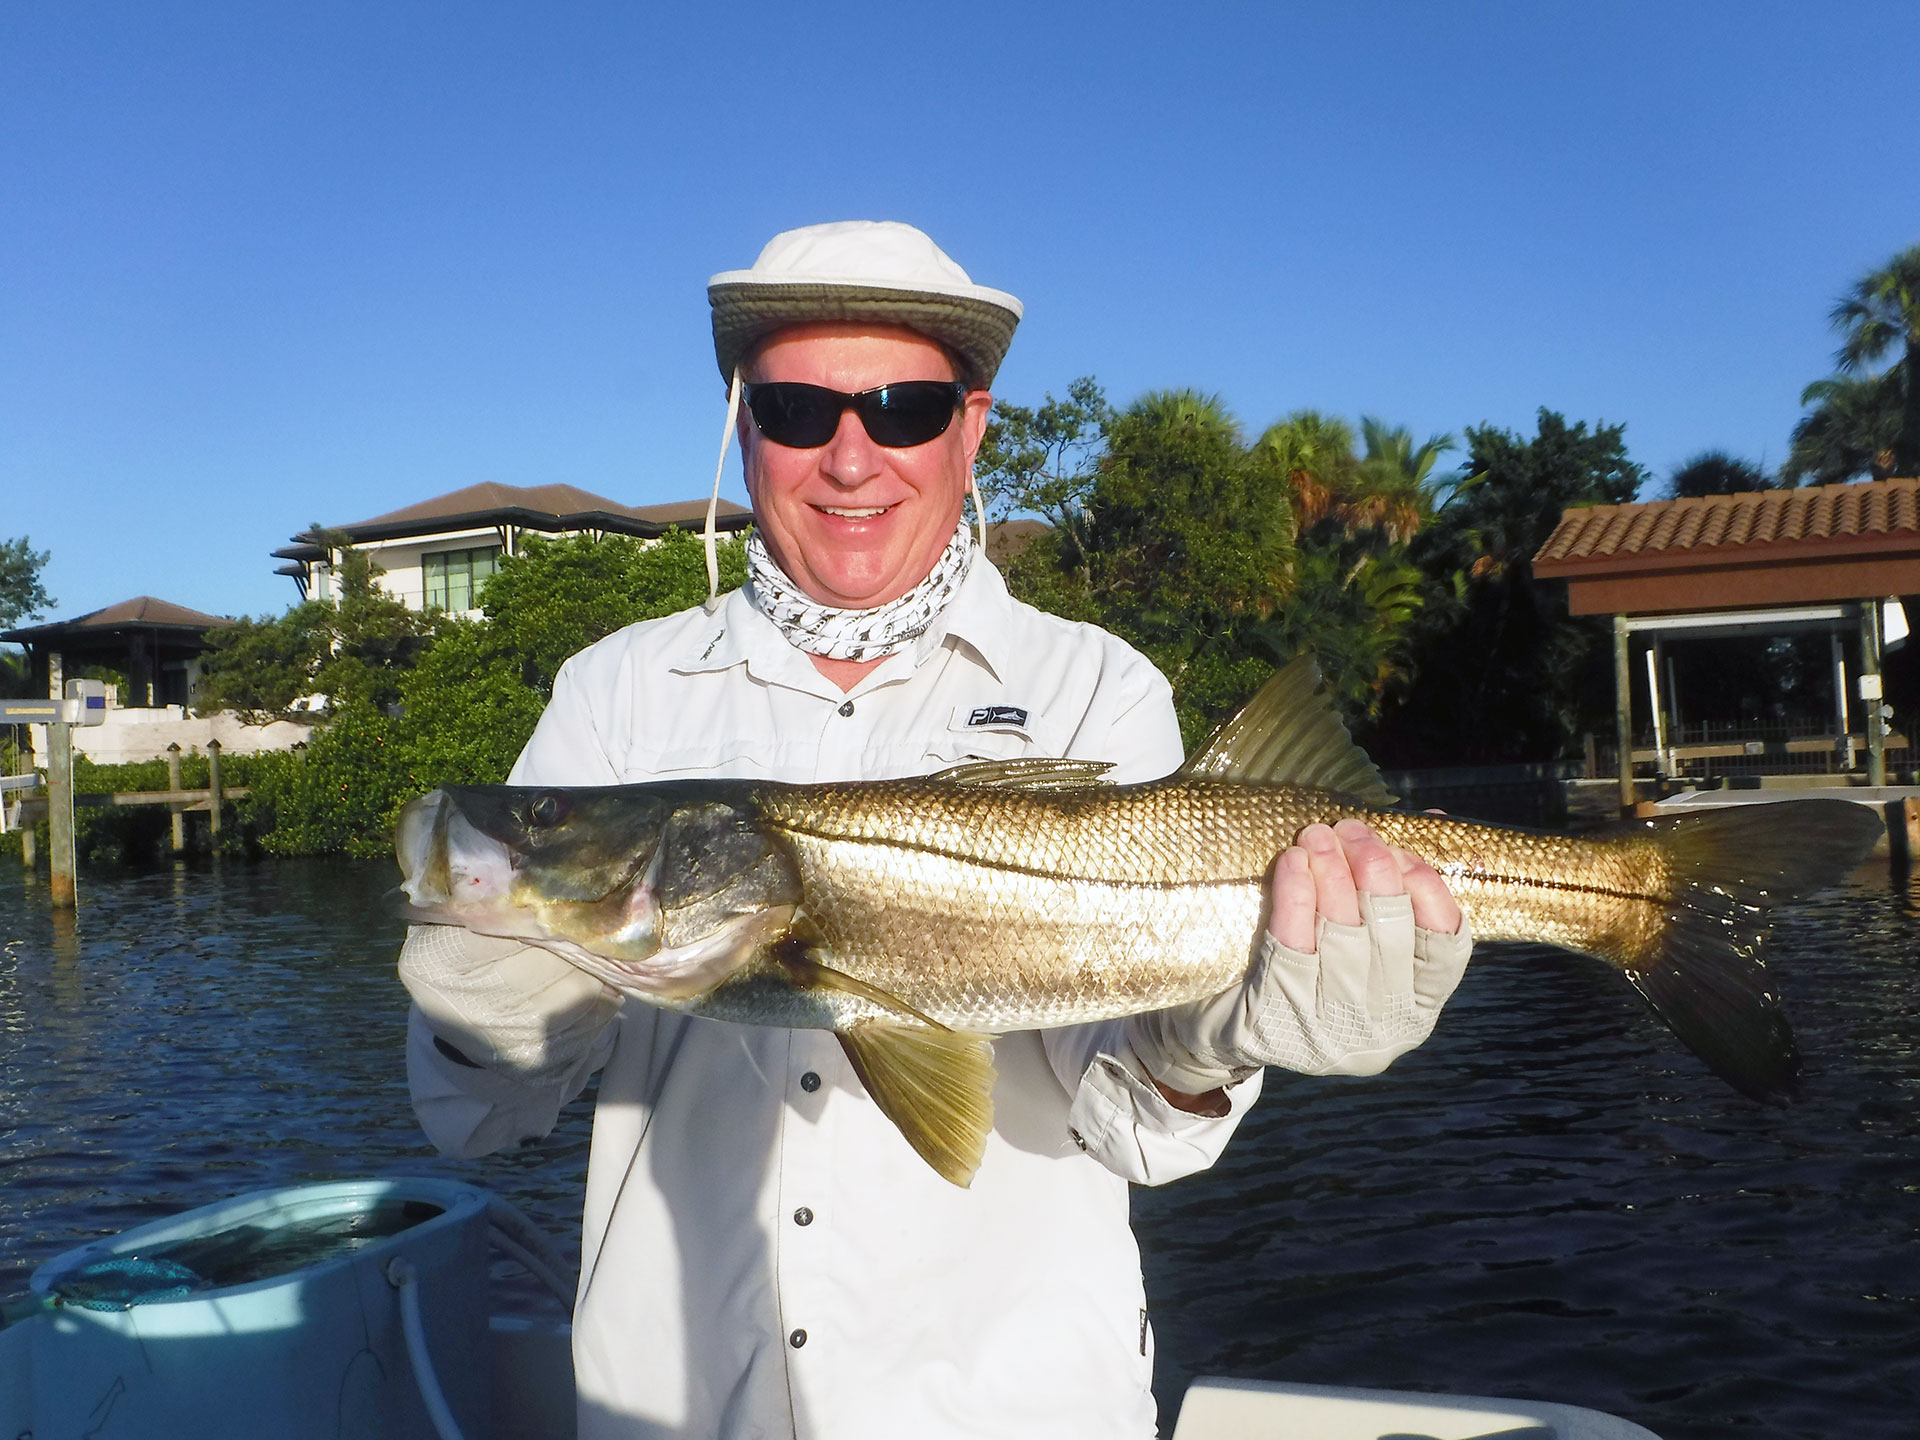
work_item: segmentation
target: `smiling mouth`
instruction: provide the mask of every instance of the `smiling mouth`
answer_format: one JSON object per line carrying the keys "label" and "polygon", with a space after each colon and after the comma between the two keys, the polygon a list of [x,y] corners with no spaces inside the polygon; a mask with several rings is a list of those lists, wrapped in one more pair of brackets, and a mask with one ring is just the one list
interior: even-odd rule
{"label": "smiling mouth", "polygon": [[822,506],[814,506],[821,513],[840,518],[859,520],[875,518],[888,512],[895,507],[889,506],[857,508]]}

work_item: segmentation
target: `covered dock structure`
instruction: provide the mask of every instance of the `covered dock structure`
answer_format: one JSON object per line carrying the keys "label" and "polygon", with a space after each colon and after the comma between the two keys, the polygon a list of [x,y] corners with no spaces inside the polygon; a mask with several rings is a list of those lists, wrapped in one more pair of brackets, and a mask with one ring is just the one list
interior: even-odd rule
{"label": "covered dock structure", "polygon": [[36,693],[58,696],[64,679],[87,667],[104,667],[124,676],[126,684],[117,701],[122,707],[151,708],[190,704],[200,657],[208,647],[209,632],[236,623],[228,617],[211,615],[151,596],[137,596],[76,618],[0,632],[0,641],[21,645],[28,651]]}
{"label": "covered dock structure", "polygon": [[[1569,509],[1532,562],[1536,577],[1566,580],[1571,613],[1614,617],[1617,768],[1623,809],[1635,804],[1634,762],[1645,758],[1667,778],[1712,747],[1679,747],[1668,735],[1675,678],[1664,649],[1669,641],[1740,635],[1827,634],[1833,677],[1834,731],[1783,745],[1840,753],[1852,769],[1856,746],[1866,752],[1866,783],[1885,785],[1888,749],[1905,750],[1905,737],[1890,733],[1881,666],[1889,644],[1904,641],[1907,616],[1920,614],[1920,477]],[[1645,669],[1655,745],[1639,754],[1633,749],[1633,640],[1646,635]],[[1729,755],[1765,756],[1767,742],[1747,740],[1726,747]]]}

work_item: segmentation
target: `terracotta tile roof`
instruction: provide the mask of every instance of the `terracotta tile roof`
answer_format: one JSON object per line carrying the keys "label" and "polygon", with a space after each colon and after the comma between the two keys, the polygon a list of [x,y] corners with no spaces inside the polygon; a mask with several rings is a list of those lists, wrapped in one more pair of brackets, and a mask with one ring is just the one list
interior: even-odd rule
{"label": "terracotta tile roof", "polygon": [[1550,575],[1616,558],[1720,554],[1757,547],[1816,549],[1832,544],[1920,542],[1920,476],[1881,481],[1570,509],[1533,560],[1537,573]]}

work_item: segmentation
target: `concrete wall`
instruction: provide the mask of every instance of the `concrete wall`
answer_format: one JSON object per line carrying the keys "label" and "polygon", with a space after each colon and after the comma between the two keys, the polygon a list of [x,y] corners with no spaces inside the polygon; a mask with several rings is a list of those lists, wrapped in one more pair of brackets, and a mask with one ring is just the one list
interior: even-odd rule
{"label": "concrete wall", "polygon": [[[145,709],[109,709],[105,723],[96,727],[75,726],[72,732],[75,751],[100,764],[120,764],[166,757],[168,744],[178,742],[183,752],[205,752],[209,741],[218,738],[225,755],[287,750],[307,740],[313,727],[307,722],[275,721],[263,726],[247,725],[229,711],[206,717],[192,717],[180,705]],[[37,758],[49,754],[45,726],[33,726],[31,743]]]}

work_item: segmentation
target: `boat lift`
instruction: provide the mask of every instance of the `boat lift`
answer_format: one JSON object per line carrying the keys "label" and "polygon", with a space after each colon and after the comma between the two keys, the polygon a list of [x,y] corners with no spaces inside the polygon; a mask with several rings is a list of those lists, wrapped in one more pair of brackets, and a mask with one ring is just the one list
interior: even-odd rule
{"label": "boat lift", "polygon": [[[49,766],[45,783],[48,793],[50,841],[49,853],[51,901],[56,908],[74,909],[76,902],[75,878],[77,867],[75,846],[71,728],[104,725],[107,710],[106,685],[98,680],[76,679],[66,681],[62,698],[0,701],[0,724],[45,724],[48,736]],[[0,801],[11,790],[39,787],[38,776],[5,777],[14,784],[0,783]]]}

